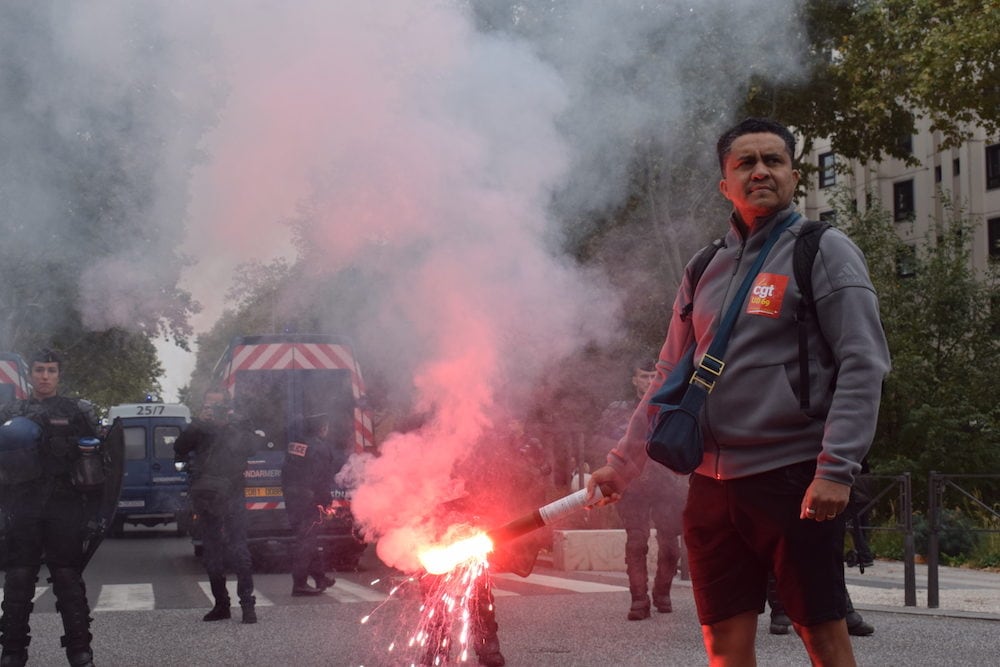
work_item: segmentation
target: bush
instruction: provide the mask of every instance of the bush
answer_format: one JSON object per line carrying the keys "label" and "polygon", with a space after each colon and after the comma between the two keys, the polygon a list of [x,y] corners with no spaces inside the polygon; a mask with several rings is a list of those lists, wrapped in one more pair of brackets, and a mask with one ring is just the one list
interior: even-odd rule
{"label": "bush", "polygon": [[[955,558],[967,557],[973,553],[980,541],[980,535],[972,530],[974,526],[970,520],[958,510],[950,509],[943,509],[941,519],[941,525],[938,533],[939,555]],[[929,523],[926,517],[920,514],[914,514],[913,523],[915,549],[917,553],[927,556],[928,552],[930,529]]]}
{"label": "bush", "polygon": [[883,558],[893,560],[903,560],[905,556],[904,541],[904,535],[900,532],[884,530],[874,530],[869,533],[868,541],[871,549],[876,558]]}

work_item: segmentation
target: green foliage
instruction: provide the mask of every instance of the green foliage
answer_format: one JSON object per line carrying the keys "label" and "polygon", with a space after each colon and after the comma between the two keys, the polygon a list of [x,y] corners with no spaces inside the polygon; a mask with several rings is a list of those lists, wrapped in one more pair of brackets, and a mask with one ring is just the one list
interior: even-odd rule
{"label": "green foliage", "polygon": [[905,556],[904,540],[904,536],[901,532],[884,530],[872,530],[868,536],[869,546],[876,558],[884,558],[894,560],[903,560]]}
{"label": "green foliage", "polygon": [[56,344],[64,353],[64,369],[60,389],[63,394],[79,396],[91,401],[102,415],[112,406],[122,403],[142,401],[148,392],[158,396],[160,389],[158,378],[162,373],[162,367],[158,359],[156,349],[147,336],[118,329],[112,329],[107,331],[87,333],[67,346]]}
{"label": "green foliage", "polygon": [[[963,560],[975,551],[980,541],[980,534],[974,531],[975,525],[964,513],[955,509],[944,509],[941,513],[941,524],[938,534],[938,546],[940,555]],[[916,552],[923,555],[928,555],[930,532],[930,526],[926,516],[919,514],[915,514],[913,520],[914,542]]]}
{"label": "green foliage", "polygon": [[[873,472],[891,473],[907,471],[913,473],[915,496],[923,496],[928,472],[1000,471],[1000,448],[996,447],[1000,424],[1000,412],[991,388],[1000,373],[1000,360],[994,310],[1000,299],[1000,283],[996,264],[978,276],[970,264],[971,221],[955,210],[936,236],[909,253],[913,275],[899,276],[896,259],[909,250],[897,235],[888,213],[872,198],[868,210],[859,213],[845,194],[837,199],[838,222],[866,254],[880,301],[881,312],[894,366],[885,383],[877,433],[870,455]],[[991,488],[993,482],[972,482],[973,488]]]}
{"label": "green foliage", "polygon": [[1000,568],[1000,534],[996,533],[986,534],[973,554],[969,564],[975,567],[984,568]]}
{"label": "green foliage", "polygon": [[812,49],[802,56],[811,75],[805,80],[791,84],[770,79],[765,73],[757,77],[746,96],[745,110],[754,115],[775,115],[799,129],[807,137],[830,137],[839,155],[866,161],[891,156],[913,162],[898,140],[914,133],[916,118],[929,118],[932,129],[942,133],[945,147],[957,145],[969,137],[972,124],[982,125],[990,135],[1000,130],[1000,67],[1000,11],[996,4],[974,0],[854,0],[811,0],[803,4],[801,17]]}

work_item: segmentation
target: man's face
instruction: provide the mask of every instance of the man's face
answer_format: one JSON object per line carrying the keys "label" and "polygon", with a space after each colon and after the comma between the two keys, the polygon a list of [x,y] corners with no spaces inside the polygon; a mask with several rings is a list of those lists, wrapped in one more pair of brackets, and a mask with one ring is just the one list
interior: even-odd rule
{"label": "man's face", "polygon": [[757,218],[766,216],[786,208],[791,203],[800,173],[792,168],[791,157],[783,140],[776,134],[765,132],[742,135],[736,139],[724,161],[724,177],[720,183],[720,191],[731,202],[743,221],[752,228]]}
{"label": "man's face", "polygon": [[632,378],[632,383],[636,390],[637,397],[641,398],[645,394],[656,375],[656,370],[649,371],[641,369],[636,369]]}
{"label": "man's face", "polygon": [[31,367],[30,376],[34,397],[40,399],[48,398],[55,395],[58,388],[60,372],[58,362],[34,362]]}

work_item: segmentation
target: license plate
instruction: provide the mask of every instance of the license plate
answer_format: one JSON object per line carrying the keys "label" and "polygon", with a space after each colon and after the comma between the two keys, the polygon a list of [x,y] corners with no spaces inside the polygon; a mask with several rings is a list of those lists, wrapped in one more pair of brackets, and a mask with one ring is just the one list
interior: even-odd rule
{"label": "license plate", "polygon": [[282,496],[282,491],[281,487],[245,487],[245,497],[278,497]]}
{"label": "license plate", "polygon": [[119,500],[118,505],[119,508],[141,508],[145,506],[144,500]]}

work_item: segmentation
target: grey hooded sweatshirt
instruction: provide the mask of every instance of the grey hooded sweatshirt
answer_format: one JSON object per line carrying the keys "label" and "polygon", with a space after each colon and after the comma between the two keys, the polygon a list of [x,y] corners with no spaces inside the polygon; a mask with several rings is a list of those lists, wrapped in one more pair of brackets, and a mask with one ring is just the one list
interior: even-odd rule
{"label": "grey hooded sweatshirt", "polygon": [[[874,437],[883,380],[890,368],[889,352],[880,319],[878,303],[863,254],[847,236],[835,228],[824,233],[811,271],[817,318],[808,318],[810,409],[803,412],[799,400],[799,336],[795,314],[802,295],[793,275],[793,245],[806,219],[801,218],[784,231],[767,257],[740,312],[724,358],[725,367],[701,413],[700,422],[704,444],[704,460],[694,473],[720,479],[739,478],[810,460],[817,460],[817,477],[851,486]],[[748,237],[734,212],[725,242],[705,270],[691,297],[691,262],[675,299],[667,337],[657,363],[657,376],[633,414],[626,434],[608,456],[608,463],[630,481],[646,465],[645,441],[649,426],[650,400],[676,365],[691,340],[697,340],[696,363],[705,354],[727,308],[771,230],[795,211],[793,207],[759,220]],[[690,302],[694,307],[690,317],[682,320],[681,311]]]}

